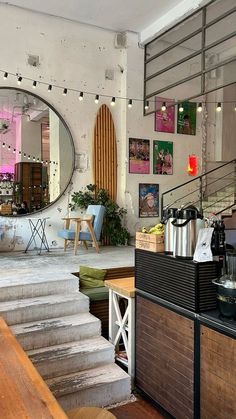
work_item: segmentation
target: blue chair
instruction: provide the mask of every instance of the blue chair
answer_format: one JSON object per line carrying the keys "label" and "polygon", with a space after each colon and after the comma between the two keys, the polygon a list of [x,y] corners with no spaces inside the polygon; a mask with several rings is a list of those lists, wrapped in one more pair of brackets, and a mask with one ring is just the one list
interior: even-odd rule
{"label": "blue chair", "polygon": [[[100,239],[105,211],[105,207],[101,205],[89,205],[86,211],[85,216],[81,217],[71,217],[63,218],[64,222],[65,222],[64,229],[58,231],[58,236],[64,239],[64,251],[66,250],[67,244],[69,240],[74,240],[74,254],[78,253],[77,252],[78,242],[82,241],[88,250],[87,241],[91,241],[93,242],[97,252],[99,252],[98,242]],[[88,231],[81,230],[81,224],[83,222],[86,226]],[[74,225],[70,225],[74,222]]]}

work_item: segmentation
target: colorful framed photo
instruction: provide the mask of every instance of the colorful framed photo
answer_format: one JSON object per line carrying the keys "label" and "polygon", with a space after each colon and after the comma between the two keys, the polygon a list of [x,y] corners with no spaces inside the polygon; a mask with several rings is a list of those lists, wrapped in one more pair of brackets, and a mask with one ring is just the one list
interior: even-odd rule
{"label": "colorful framed photo", "polygon": [[129,173],[148,174],[150,173],[150,141],[146,139],[129,138]]}
{"label": "colorful framed photo", "polygon": [[[187,102],[179,103],[178,106],[177,129],[177,133],[180,134],[192,135],[196,135],[196,103],[185,101]],[[180,112],[180,111],[180,107],[182,107],[184,111]]]}
{"label": "colorful framed photo", "polygon": [[162,141],[156,140],[154,141],[153,142],[153,174],[166,175],[172,175],[173,173],[173,142],[169,141]]}
{"label": "colorful framed photo", "polygon": [[[156,111],[154,115],[155,115],[155,119],[154,130],[160,132],[174,133],[175,131],[175,102],[174,100],[161,97],[156,97],[155,100],[155,107]],[[161,110],[161,108],[163,104],[167,107],[166,108],[165,110]]]}
{"label": "colorful framed photo", "polygon": [[139,217],[141,218],[154,217],[158,217],[159,215],[159,184],[140,183],[142,184],[139,184]]}

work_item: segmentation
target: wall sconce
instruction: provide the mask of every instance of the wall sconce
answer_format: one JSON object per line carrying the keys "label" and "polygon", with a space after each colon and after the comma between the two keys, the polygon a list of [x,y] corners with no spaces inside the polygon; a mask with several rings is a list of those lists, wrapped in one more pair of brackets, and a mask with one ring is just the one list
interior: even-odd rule
{"label": "wall sconce", "polygon": [[188,156],[188,166],[187,170],[188,174],[192,176],[196,176],[198,173],[198,160],[196,155],[193,154]]}

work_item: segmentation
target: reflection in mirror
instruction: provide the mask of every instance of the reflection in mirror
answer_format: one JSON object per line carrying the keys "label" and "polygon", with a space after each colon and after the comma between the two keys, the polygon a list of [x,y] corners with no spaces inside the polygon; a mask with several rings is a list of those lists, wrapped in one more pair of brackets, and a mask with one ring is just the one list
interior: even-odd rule
{"label": "reflection in mirror", "polygon": [[59,116],[55,110],[37,96],[19,89],[0,88],[0,215],[21,215],[41,210],[56,200],[65,190],[71,178],[74,165],[74,149],[71,135],[63,120]]}

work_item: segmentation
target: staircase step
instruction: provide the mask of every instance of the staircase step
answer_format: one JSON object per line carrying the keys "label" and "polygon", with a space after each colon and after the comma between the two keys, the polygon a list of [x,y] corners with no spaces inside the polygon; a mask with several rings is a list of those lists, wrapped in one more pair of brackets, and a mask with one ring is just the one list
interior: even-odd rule
{"label": "staircase step", "polygon": [[23,323],[38,320],[48,319],[54,317],[59,317],[63,315],[70,315],[82,312],[85,312],[89,310],[89,298],[80,292],[74,292],[76,293],[61,295],[53,295],[10,301],[0,303],[0,314],[5,320],[8,325]]}
{"label": "staircase step", "polygon": [[12,333],[14,334],[24,350],[29,350],[46,347],[54,345],[58,345],[63,343],[82,340],[83,339],[87,339],[91,337],[99,336],[101,332],[101,321],[89,313],[81,313],[70,316],[64,316],[61,318],[52,318],[45,320],[20,324],[11,326]]}
{"label": "staircase step", "polygon": [[130,376],[115,364],[108,364],[104,366],[62,376],[47,380],[46,382],[52,392],[65,411],[80,406],[96,406],[100,407],[105,406],[126,400],[130,398],[131,385],[130,380]]}
{"label": "staircase step", "polygon": [[75,372],[98,367],[105,364],[114,362],[114,346],[101,336],[74,342],[65,343],[58,345],[28,351],[27,354],[36,368],[44,379],[51,378]]}
{"label": "staircase step", "polygon": [[11,271],[3,275],[5,276],[0,282],[0,301],[8,301],[12,300],[30,298],[55,294],[66,294],[78,291],[78,279],[73,275],[63,273],[55,276],[55,273],[49,274],[38,273],[36,277],[32,277],[32,273],[28,274],[19,274],[15,271]]}

